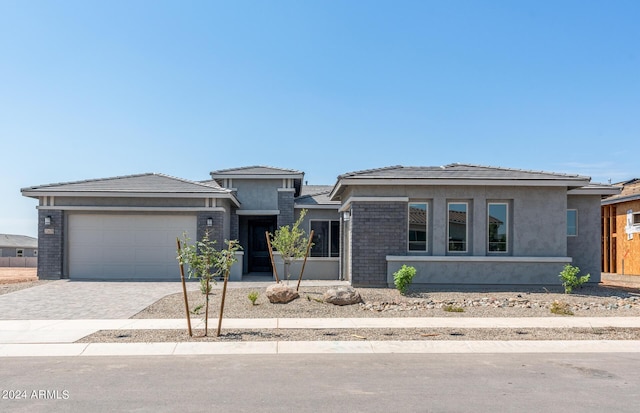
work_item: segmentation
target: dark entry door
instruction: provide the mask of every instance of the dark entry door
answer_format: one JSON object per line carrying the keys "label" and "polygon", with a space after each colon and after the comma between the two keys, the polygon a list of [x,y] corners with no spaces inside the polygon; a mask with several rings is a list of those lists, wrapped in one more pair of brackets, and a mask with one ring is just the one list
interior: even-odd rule
{"label": "dark entry door", "polygon": [[275,218],[267,218],[263,219],[254,219],[249,221],[249,240],[248,263],[248,272],[266,272],[271,273],[272,269],[270,259],[268,247],[265,234],[267,231],[271,233],[275,232],[276,223]]}

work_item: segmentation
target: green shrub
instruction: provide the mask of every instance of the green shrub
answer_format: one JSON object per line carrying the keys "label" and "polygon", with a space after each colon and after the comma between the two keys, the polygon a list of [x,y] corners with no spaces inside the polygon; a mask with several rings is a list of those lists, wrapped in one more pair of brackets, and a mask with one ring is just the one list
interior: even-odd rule
{"label": "green shrub", "polygon": [[443,307],[443,310],[447,312],[464,312],[464,309],[461,307],[451,305],[447,305]]}
{"label": "green shrub", "polygon": [[415,267],[403,265],[398,271],[394,273],[394,281],[395,287],[399,290],[402,295],[406,294],[407,290],[412,281],[413,277],[416,275],[416,271]]}
{"label": "green shrub", "polygon": [[248,299],[251,301],[252,305],[256,305],[256,300],[258,299],[259,295],[260,294],[256,291],[251,291],[248,295]]}
{"label": "green shrub", "polygon": [[579,277],[578,276],[580,269],[569,264],[567,264],[559,275],[559,277],[565,290],[565,294],[569,294],[576,288],[583,287],[581,286],[590,280],[590,274]]}

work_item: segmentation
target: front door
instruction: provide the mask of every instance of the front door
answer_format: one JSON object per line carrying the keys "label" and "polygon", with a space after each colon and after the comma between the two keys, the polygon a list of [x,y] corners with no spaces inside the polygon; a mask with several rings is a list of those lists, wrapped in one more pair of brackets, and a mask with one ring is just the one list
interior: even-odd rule
{"label": "front door", "polygon": [[248,223],[249,235],[248,258],[248,272],[264,272],[271,273],[272,271],[270,257],[265,233],[267,232],[274,233],[276,226],[276,220],[274,216],[273,218],[267,218],[251,219]]}

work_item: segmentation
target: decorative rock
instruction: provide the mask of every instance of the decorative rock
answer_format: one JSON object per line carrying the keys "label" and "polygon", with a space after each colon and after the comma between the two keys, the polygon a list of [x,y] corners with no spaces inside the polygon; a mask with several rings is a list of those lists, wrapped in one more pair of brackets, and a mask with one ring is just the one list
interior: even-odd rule
{"label": "decorative rock", "polygon": [[299,295],[297,291],[291,287],[288,286],[281,283],[277,283],[269,286],[266,290],[266,295],[271,303],[287,303],[299,297]]}
{"label": "decorative rock", "polygon": [[356,304],[362,301],[360,294],[351,286],[340,286],[331,288],[325,292],[323,298],[325,302],[340,306]]}

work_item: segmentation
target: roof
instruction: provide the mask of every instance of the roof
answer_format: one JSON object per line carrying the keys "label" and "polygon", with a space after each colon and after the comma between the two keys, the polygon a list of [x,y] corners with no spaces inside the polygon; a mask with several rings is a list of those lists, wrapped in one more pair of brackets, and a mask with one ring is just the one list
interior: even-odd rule
{"label": "roof", "polygon": [[92,196],[121,197],[160,197],[175,198],[180,197],[199,198],[203,197],[220,198],[228,198],[237,205],[241,204],[229,190],[223,188],[214,182],[196,182],[157,173],[146,173],[144,174],[130,175],[107,178],[58,183],[29,187],[21,189],[23,196],[37,198],[41,196],[70,196],[85,197]]}
{"label": "roof", "polygon": [[304,172],[290,169],[286,169],[267,166],[246,166],[248,167],[243,167],[219,170],[210,172],[211,178],[277,178],[295,178],[302,179]]}
{"label": "roof", "polygon": [[340,201],[334,201],[330,200],[329,196],[333,187],[325,185],[306,185],[301,187],[301,195],[295,199],[295,206],[297,207],[310,208],[323,206],[339,208],[340,204]]}
{"label": "roof", "polygon": [[6,248],[4,247],[15,248],[38,248],[38,239],[29,236],[8,234],[0,234],[0,248]]}
{"label": "roof", "polygon": [[546,180],[565,179],[589,181],[590,177],[573,174],[567,174],[498,167],[454,163],[443,166],[403,166],[399,165],[347,173],[339,176],[338,179],[351,178],[360,179],[364,178],[371,179],[385,179],[389,178],[400,179],[497,179],[501,180],[505,179],[516,180],[538,180],[542,179]]}
{"label": "roof", "polygon": [[602,202],[603,205],[615,204],[625,202],[640,200],[640,178],[635,178],[633,179],[615,184],[616,185],[620,186],[621,190],[618,194],[615,194],[609,197],[604,199]]}
{"label": "roof", "polygon": [[214,182],[205,183],[192,181],[156,173],[141,174],[115,177],[49,184],[25,188],[21,190],[25,196],[37,196],[52,192],[73,194],[86,193],[196,193],[207,194],[218,193],[223,194],[229,192]]}
{"label": "roof", "polygon": [[345,186],[354,185],[477,185],[540,186],[565,186],[569,188],[581,188],[589,183],[591,177],[574,174],[569,174],[477,165],[455,163],[443,166],[405,166],[399,165],[352,172],[340,175],[331,193],[331,199],[336,199],[340,194]]}

